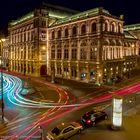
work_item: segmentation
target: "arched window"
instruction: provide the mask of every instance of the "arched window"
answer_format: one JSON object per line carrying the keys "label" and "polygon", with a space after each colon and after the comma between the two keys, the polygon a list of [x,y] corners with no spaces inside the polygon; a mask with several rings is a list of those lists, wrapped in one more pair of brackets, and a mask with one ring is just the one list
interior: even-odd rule
{"label": "arched window", "polygon": [[52,31],[52,39],[56,38],[55,37],[54,31]]}
{"label": "arched window", "polygon": [[72,29],[72,35],[75,36],[77,35],[77,29],[75,25]]}
{"label": "arched window", "polygon": [[81,34],[85,34],[86,32],[86,25],[82,25],[81,30]]}
{"label": "arched window", "polygon": [[121,46],[121,41],[120,40],[116,40],[116,44],[117,46]]}
{"label": "arched window", "polygon": [[108,31],[108,24],[109,23],[105,22],[104,27],[104,31]]}
{"label": "arched window", "polygon": [[124,42],[124,46],[127,47],[127,42]]}
{"label": "arched window", "polygon": [[111,25],[111,31],[114,32],[115,32],[115,24],[113,22]]}
{"label": "arched window", "polygon": [[111,46],[115,46],[116,44],[115,40],[110,40],[110,44]]}
{"label": "arched window", "polygon": [[92,22],[91,31],[93,33],[95,33],[97,29],[95,21],[93,24]]}
{"label": "arched window", "polygon": [[104,40],[103,43],[103,45],[107,46],[111,45],[110,44],[108,40]]}
{"label": "arched window", "polygon": [[61,30],[58,30],[58,38],[61,38]]}
{"label": "arched window", "polygon": [[121,33],[121,25],[119,23],[118,28],[118,33]]}
{"label": "arched window", "polygon": [[68,29],[66,27],[65,32],[65,37],[68,37]]}

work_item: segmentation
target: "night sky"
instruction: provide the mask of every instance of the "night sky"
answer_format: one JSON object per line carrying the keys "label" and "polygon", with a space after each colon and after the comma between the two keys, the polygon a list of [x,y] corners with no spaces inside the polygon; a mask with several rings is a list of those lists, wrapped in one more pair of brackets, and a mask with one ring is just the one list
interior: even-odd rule
{"label": "night sky", "polygon": [[[138,0],[45,0],[43,1],[52,4],[63,6],[73,9],[81,11],[83,11],[94,8],[99,7],[104,7],[107,11],[108,9],[111,14],[118,16],[122,14],[124,15],[125,23],[125,24],[129,24],[140,23],[140,4],[139,6],[140,1]],[[6,30],[7,28],[7,24],[12,20],[16,19],[21,16],[29,12],[35,7],[40,4],[41,4],[42,0],[1,0],[0,5],[0,35],[1,33],[1,32]]]}

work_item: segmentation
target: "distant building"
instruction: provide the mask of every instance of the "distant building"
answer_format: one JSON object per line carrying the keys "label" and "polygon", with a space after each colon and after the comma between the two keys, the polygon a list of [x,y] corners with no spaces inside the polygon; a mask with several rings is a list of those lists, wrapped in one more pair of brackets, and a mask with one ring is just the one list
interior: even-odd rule
{"label": "distant building", "polygon": [[138,51],[137,63],[138,69],[140,65],[140,24],[138,23],[139,24],[126,25],[124,26],[124,30],[125,32],[129,32],[130,33],[138,39],[137,41]]}
{"label": "distant building", "polygon": [[10,54],[9,67],[11,71],[37,76],[50,75],[54,74],[57,77],[87,82],[94,82],[98,84],[105,82],[113,82],[118,79],[125,77],[129,77],[132,71],[139,68],[138,62],[139,54],[139,49],[138,40],[136,36],[128,31],[124,31],[123,22],[124,24],[123,16],[117,17],[112,15],[106,10],[102,8],[97,8],[82,12],[77,13],[74,11],[64,8],[56,7],[52,7],[49,5],[44,8],[40,8],[36,9],[32,12],[27,15],[20,18],[10,23],[8,28],[10,40]]}
{"label": "distant building", "polygon": [[3,43],[3,49],[2,53],[3,51],[2,57],[3,55],[2,62],[3,60],[2,65],[5,70],[9,70],[9,62],[10,58],[9,54],[10,50],[9,40],[8,36]]}

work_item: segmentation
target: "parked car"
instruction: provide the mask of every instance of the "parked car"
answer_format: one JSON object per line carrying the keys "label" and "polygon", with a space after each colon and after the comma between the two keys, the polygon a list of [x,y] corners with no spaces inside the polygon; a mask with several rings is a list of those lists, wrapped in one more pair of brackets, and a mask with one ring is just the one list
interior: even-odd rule
{"label": "parked car", "polygon": [[74,135],[78,133],[80,133],[83,128],[81,124],[76,122],[72,122],[70,123],[66,123],[68,124],[61,123],[63,124],[58,125],[52,129],[52,130],[47,133],[47,139],[50,140],[64,140],[69,138]]}
{"label": "parked car", "polygon": [[103,111],[98,111],[92,110],[94,111],[87,112],[81,117],[81,121],[84,126],[86,127],[95,126],[97,123],[107,119],[108,117],[108,115]]}

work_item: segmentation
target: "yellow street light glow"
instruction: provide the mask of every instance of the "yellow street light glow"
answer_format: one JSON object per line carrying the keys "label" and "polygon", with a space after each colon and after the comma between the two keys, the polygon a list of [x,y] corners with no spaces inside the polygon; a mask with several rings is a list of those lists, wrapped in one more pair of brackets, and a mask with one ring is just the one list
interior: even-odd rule
{"label": "yellow street light glow", "polygon": [[2,42],[6,42],[5,41],[4,37],[2,40],[1,38]]}
{"label": "yellow street light glow", "polygon": [[133,48],[136,46],[133,44],[130,46]]}
{"label": "yellow street light glow", "polygon": [[101,74],[99,72],[98,76],[101,77]]}
{"label": "yellow street light glow", "polygon": [[0,38],[0,42],[5,42],[5,39],[3,37],[1,40]]}
{"label": "yellow street light glow", "polygon": [[65,125],[63,122],[62,125]]}
{"label": "yellow street light glow", "polygon": [[45,50],[46,49],[45,45],[43,48],[42,46],[42,50]]}

